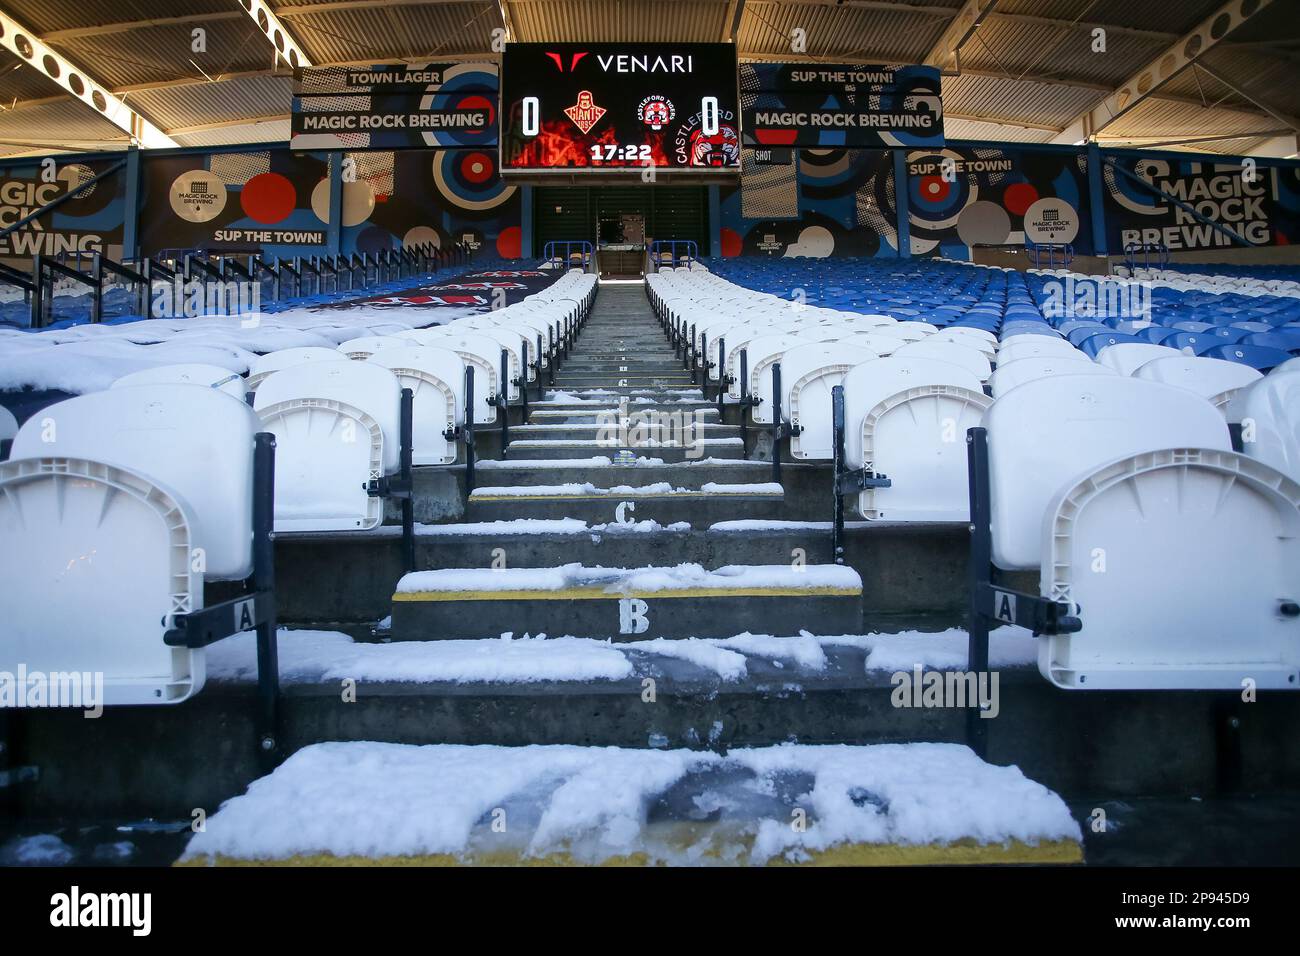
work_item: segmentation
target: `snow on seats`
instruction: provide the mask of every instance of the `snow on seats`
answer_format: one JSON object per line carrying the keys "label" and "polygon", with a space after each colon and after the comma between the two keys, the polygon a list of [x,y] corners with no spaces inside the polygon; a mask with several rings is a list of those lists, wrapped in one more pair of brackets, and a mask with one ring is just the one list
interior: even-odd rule
{"label": "snow on seats", "polygon": [[246,384],[248,391],[255,391],[262,381],[272,373],[289,366],[306,362],[347,360],[347,356],[335,349],[311,346],[278,350],[261,356],[252,364]]}
{"label": "snow on seats", "polygon": [[368,360],[333,362],[309,362],[282,369],[265,378],[257,392],[254,407],[277,442],[275,531],[336,531],[374,528],[382,522],[382,500],[368,491],[367,484],[399,471],[401,386],[394,372]]}
{"label": "snow on seats", "polygon": [[190,384],[218,389],[242,401],[245,395],[246,383],[242,376],[222,367],[202,364],[177,364],[142,370],[126,375],[116,380],[112,387],[174,383],[179,384]]}
{"label": "snow on seats", "polygon": [[261,430],[258,418],[244,402],[218,389],[187,384],[120,386],[70,399],[43,409],[17,432],[10,461],[0,463],[0,531],[7,545],[0,552],[0,620],[4,620],[5,640],[0,643],[0,669],[13,673],[21,663],[31,672],[103,673],[105,705],[177,703],[199,692],[205,680],[203,650],[168,646],[163,639],[173,617],[204,607],[204,580],[242,580],[252,571],[253,436]]}

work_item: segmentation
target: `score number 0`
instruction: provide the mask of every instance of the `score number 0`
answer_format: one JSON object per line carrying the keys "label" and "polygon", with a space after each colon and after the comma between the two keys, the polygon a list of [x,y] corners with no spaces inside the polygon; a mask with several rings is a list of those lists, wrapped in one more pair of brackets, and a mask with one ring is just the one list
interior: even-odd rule
{"label": "score number 0", "polygon": [[[521,131],[524,136],[536,136],[540,131],[540,104],[537,96],[526,96],[522,101]],[[707,136],[717,135],[719,129],[719,107],[717,97],[706,96],[701,99],[701,121],[702,133]]]}

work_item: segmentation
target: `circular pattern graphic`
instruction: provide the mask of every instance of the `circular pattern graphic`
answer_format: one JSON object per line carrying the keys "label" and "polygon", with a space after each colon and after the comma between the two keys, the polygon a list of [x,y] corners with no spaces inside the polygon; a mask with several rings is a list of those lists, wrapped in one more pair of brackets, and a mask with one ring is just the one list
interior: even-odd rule
{"label": "circular pattern graphic", "polygon": [[498,236],[496,242],[497,253],[501,258],[512,259],[519,258],[522,250],[522,234],[519,226],[511,226],[502,230]]}
{"label": "circular pattern graphic", "polygon": [[971,247],[978,245],[999,245],[1006,242],[1011,232],[1011,221],[1008,212],[996,203],[982,200],[970,204],[959,215],[957,223],[958,236],[963,243]]}
{"label": "circular pattern graphic", "polygon": [[480,185],[488,181],[494,173],[494,163],[490,156],[481,152],[470,152],[461,159],[461,174],[465,181],[476,185]]}
{"label": "circular pattern graphic", "polygon": [[226,185],[218,176],[206,170],[198,169],[185,172],[176,177],[170,188],[169,199],[172,210],[178,218],[193,223],[201,223],[213,220],[224,210],[228,197]]}
{"label": "circular pattern graphic", "polygon": [[241,208],[249,218],[266,226],[281,222],[293,212],[296,204],[296,191],[292,183],[284,176],[278,173],[268,172],[254,176],[245,183],[240,194]]}
{"label": "circular pattern graphic", "polygon": [[1023,216],[1033,203],[1040,198],[1037,190],[1031,183],[1013,183],[1006,188],[1003,194],[1003,203],[1006,210],[1015,216]]}
{"label": "circular pattern graphic", "polygon": [[926,176],[921,178],[919,190],[922,201],[940,203],[947,199],[951,191],[949,182],[938,176]]}
{"label": "circular pattern graphic", "polygon": [[1068,203],[1055,197],[1049,197],[1038,200],[1031,205],[1024,215],[1024,231],[1026,238],[1036,243],[1070,243],[1076,238],[1080,225],[1077,211]]}
{"label": "circular pattern graphic", "polygon": [[[344,227],[353,227],[365,222],[369,219],[375,207],[375,194],[370,184],[362,179],[351,182],[344,182],[342,192],[342,223]],[[328,179],[322,179],[313,189],[311,197],[311,205],[314,215],[323,222],[329,222],[330,185]]]}
{"label": "circular pattern graphic", "polygon": [[743,239],[735,230],[724,227],[720,230],[721,248],[721,252],[724,257],[736,257],[741,255],[743,250]]}
{"label": "circular pattern graphic", "polygon": [[401,241],[403,249],[428,244],[432,244],[436,249],[441,247],[441,237],[437,230],[428,226],[417,226],[408,230]]}
{"label": "circular pattern graphic", "polygon": [[433,178],[440,194],[453,204],[464,210],[483,213],[501,206],[515,194],[517,187],[506,184],[497,174],[496,157],[489,153],[478,151],[469,152],[442,150],[435,152],[432,162]]}

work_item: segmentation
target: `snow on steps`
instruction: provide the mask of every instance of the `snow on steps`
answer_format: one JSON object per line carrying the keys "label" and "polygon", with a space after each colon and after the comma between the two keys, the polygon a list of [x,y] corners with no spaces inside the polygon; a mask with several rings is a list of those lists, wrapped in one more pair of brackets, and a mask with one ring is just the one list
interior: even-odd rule
{"label": "snow on steps", "polygon": [[777,630],[793,633],[812,622],[824,633],[851,633],[859,627],[862,613],[861,578],[852,568],[829,565],[732,565],[709,571],[697,564],[629,569],[568,565],[553,568],[447,569],[409,573],[399,580],[393,598],[393,637],[402,640],[428,640],[527,630],[597,638],[612,634],[673,638],[726,636],[742,630]]}
{"label": "snow on steps", "polygon": [[[925,670],[965,670],[968,632],[954,628],[939,632],[912,631],[818,637],[805,632],[790,636],[748,632],[718,639],[653,640],[613,643],[609,640],[505,634],[482,639],[380,643],[357,642],[347,634],[335,631],[281,629],[278,633],[280,676],[285,684],[333,684],[349,678],[363,685],[392,683],[482,685],[610,682],[646,675],[663,658],[686,661],[724,685],[742,681],[766,662],[776,662],[789,682],[809,683],[832,672],[835,649],[856,648],[863,652],[860,672],[911,672],[918,666]],[[208,648],[206,665],[209,680],[248,683],[257,680],[255,636],[250,630]],[[1034,667],[1038,645],[1028,629],[1003,625],[990,634],[990,667],[997,669]]]}
{"label": "snow on steps", "polygon": [[661,865],[1075,863],[1082,861],[1081,830],[1059,795],[1024,776],[1018,768],[985,764],[963,745],[927,743],[842,746],[788,745],[717,752],[685,750],[654,751],[557,745],[516,747],[401,744],[356,742],[311,744],[223,805],[191,839],[181,864],[487,864]]}

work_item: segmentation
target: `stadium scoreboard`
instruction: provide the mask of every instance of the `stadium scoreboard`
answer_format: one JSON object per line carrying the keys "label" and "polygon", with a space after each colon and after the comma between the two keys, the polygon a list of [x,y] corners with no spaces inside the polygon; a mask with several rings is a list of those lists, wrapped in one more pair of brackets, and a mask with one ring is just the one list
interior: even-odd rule
{"label": "stadium scoreboard", "polygon": [[587,44],[513,43],[506,45],[501,63],[500,166],[503,174],[594,173],[653,169],[655,173],[734,174],[740,171],[740,119],[735,46],[725,43],[644,44],[599,43]]}

